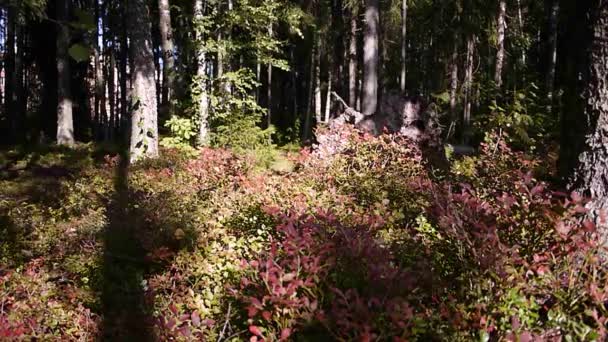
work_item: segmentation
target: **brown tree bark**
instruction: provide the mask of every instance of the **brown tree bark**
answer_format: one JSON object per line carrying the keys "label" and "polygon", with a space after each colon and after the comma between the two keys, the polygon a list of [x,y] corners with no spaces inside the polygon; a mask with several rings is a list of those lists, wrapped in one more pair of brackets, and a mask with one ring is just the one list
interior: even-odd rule
{"label": "brown tree bark", "polygon": [[[588,205],[592,218],[599,219],[601,210],[608,216],[608,107],[608,1],[604,0],[591,1],[593,3],[588,14],[591,18],[592,36],[591,45],[589,51],[587,71],[587,81],[583,90],[583,106],[582,111],[585,115],[579,120],[585,120],[588,124],[587,131],[583,133],[586,137],[583,148],[578,157],[579,162],[571,178],[570,187],[582,194],[591,196],[595,200]],[[602,222],[598,220],[603,238],[608,238],[608,222]]]}
{"label": "brown tree bark", "polygon": [[465,75],[463,84],[464,92],[464,101],[463,124],[463,143],[468,145],[470,132],[472,98],[473,75],[475,44],[476,38],[474,34],[470,34],[467,38],[467,50],[465,66]]}
{"label": "brown tree bark", "polygon": [[70,0],[57,0],[57,19],[59,22],[57,40],[57,90],[58,96],[57,119],[57,144],[70,146],[74,144],[73,113],[70,78],[71,80],[70,63],[70,58],[68,53],[70,38],[69,27],[67,23],[69,12]]}
{"label": "brown tree bark", "polygon": [[502,78],[504,61],[505,55],[505,47],[504,40],[505,42],[506,19],[506,0],[499,0],[499,7],[497,19],[497,45],[496,60],[494,80],[497,88],[501,89],[503,80]]}
{"label": "brown tree bark", "polygon": [[365,30],[364,37],[363,60],[364,67],[363,78],[362,111],[363,115],[372,115],[377,111],[378,103],[378,74],[379,52],[379,0],[365,0]]}
{"label": "brown tree bark", "polygon": [[16,11],[13,7],[9,6],[7,12],[6,35],[6,48],[5,67],[5,82],[4,86],[5,94],[5,105],[4,109],[9,121],[9,130],[10,131],[13,139],[17,128],[16,125],[16,108],[15,104],[16,102],[15,79],[15,60],[16,56],[15,45],[15,41]]}
{"label": "brown tree bark", "polygon": [[554,90],[557,59],[557,46],[558,24],[560,6],[559,4],[559,0],[552,0],[549,16],[549,40],[548,63],[546,78],[545,82],[546,82],[547,99],[549,104],[549,111],[552,111],[552,108],[554,100]]}
{"label": "brown tree bark", "polygon": [[157,107],[156,93],[154,57],[152,44],[150,15],[145,0],[130,0],[128,4],[128,23],[130,43],[131,79],[132,90],[130,95],[131,101],[131,126],[130,159],[132,163],[145,158],[153,158],[159,155],[158,146]]}
{"label": "brown tree bark", "polygon": [[172,33],[172,29],[170,9],[170,5],[169,0],[158,0],[159,12],[159,27],[163,62],[162,71],[163,82],[162,85],[162,105],[171,111],[170,101],[171,101],[174,89],[174,70],[175,66],[174,47]]}
{"label": "brown tree bark", "polygon": [[356,12],[352,9],[350,20],[349,45],[349,79],[348,83],[349,93],[349,98],[348,98],[350,106],[356,107],[357,97],[357,81],[358,65],[357,42],[357,22],[358,16]]}

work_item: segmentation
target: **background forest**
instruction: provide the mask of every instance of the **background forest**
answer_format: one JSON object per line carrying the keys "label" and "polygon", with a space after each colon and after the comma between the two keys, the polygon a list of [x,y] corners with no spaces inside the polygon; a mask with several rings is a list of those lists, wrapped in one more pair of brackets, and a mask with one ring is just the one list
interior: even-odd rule
{"label": "background forest", "polygon": [[0,0],[0,340],[38,340],[397,341],[602,341],[608,337],[608,276],[605,264],[608,227],[608,0]]}

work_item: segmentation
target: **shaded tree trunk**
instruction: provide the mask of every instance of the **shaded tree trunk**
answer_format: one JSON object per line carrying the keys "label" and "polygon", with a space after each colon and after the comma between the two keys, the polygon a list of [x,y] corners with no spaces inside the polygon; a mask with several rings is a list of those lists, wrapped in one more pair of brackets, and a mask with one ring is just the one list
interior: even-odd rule
{"label": "shaded tree trunk", "polygon": [[465,68],[465,75],[463,84],[464,92],[464,101],[463,124],[463,143],[468,144],[469,140],[470,133],[471,111],[472,99],[473,95],[472,91],[473,81],[473,72],[475,41],[476,39],[474,34],[470,34],[467,39],[467,50]]}
{"label": "shaded tree trunk", "polygon": [[453,50],[450,59],[450,83],[449,102],[451,118],[452,122],[457,122],[456,108],[457,102],[458,80],[458,45],[457,34],[454,35]]}
{"label": "shaded tree trunk", "polygon": [[315,35],[316,43],[315,41],[316,46],[314,50],[315,61],[314,66],[314,108],[315,116],[317,123],[322,122],[321,95],[321,81],[320,77],[321,49],[321,40],[318,34]]}
{"label": "shaded tree trunk", "polygon": [[163,65],[162,70],[163,81],[162,86],[162,105],[166,107],[171,113],[171,106],[170,102],[172,99],[174,88],[174,70],[175,66],[174,47],[172,33],[170,7],[169,0],[158,0],[159,12],[159,26]]}
{"label": "shaded tree trunk", "polygon": [[372,115],[377,111],[378,103],[378,74],[379,52],[379,0],[365,0],[365,28],[363,54],[363,61],[364,65],[363,80],[362,109],[363,115]]}
{"label": "shaded tree trunk", "polygon": [[[267,126],[270,127],[272,123],[272,65],[270,62],[267,67],[267,111],[268,109],[267,118]],[[268,29],[269,38],[272,38],[273,34],[273,29],[271,24]]]}
{"label": "shaded tree trunk", "polygon": [[407,59],[406,61],[407,53],[407,11],[408,9],[407,0],[402,0],[402,10],[401,17],[402,15],[401,30],[401,63],[400,86],[402,93],[405,93],[406,87],[406,81]]}
{"label": "shaded tree trunk", "polygon": [[[608,215],[608,163],[608,84],[605,80],[608,80],[608,1],[598,0],[597,5],[591,6],[589,14],[592,26],[592,39],[589,51],[588,62],[586,73],[588,78],[583,89],[583,109],[584,117],[578,119],[587,121],[587,131],[581,132],[586,138],[583,148],[578,157],[579,162],[571,178],[570,187],[580,193],[590,196],[595,200],[588,205],[591,210],[590,215],[595,219],[599,218],[600,210],[604,210],[604,215]],[[600,223],[600,233],[604,238],[608,238],[608,222]]]}
{"label": "shaded tree trunk", "polygon": [[155,70],[153,49],[152,44],[150,15],[145,0],[130,0],[128,4],[128,16],[130,47],[131,73],[131,82],[132,90],[130,95],[131,101],[131,127],[130,158],[131,162],[150,157],[158,157],[158,145],[157,107],[155,77],[154,76]]}
{"label": "shaded tree trunk", "polygon": [[6,32],[5,61],[5,85],[4,83],[5,91],[5,105],[4,110],[8,120],[8,128],[12,136],[11,138],[15,138],[16,130],[16,114],[15,105],[16,101],[15,82],[15,60],[16,56],[15,45],[15,41],[16,11],[13,7],[9,6],[7,12]]}
{"label": "shaded tree trunk", "polygon": [[60,145],[67,145],[69,146],[74,144],[73,105],[70,80],[71,76],[70,67],[70,62],[68,52],[70,40],[70,36],[69,27],[67,23],[69,12],[70,0],[59,0],[57,3],[57,20],[60,21],[58,29],[57,44],[57,91],[58,95],[57,118],[57,143]]}
{"label": "shaded tree trunk", "polygon": [[357,81],[358,65],[357,42],[357,15],[353,9],[353,13],[351,13],[350,23],[349,42],[349,79],[348,83],[349,93],[349,102],[350,106],[355,107],[357,100]]}
{"label": "shaded tree trunk", "polygon": [[499,0],[499,9],[497,19],[497,43],[496,62],[494,78],[494,81],[498,89],[501,89],[503,80],[502,78],[504,61],[505,55],[505,47],[504,40],[505,42],[506,19],[506,0]]}
{"label": "shaded tree trunk", "polygon": [[559,4],[559,0],[552,0],[549,16],[549,38],[548,61],[546,80],[545,79],[546,84],[547,98],[549,105],[549,111],[552,111],[552,108],[554,100],[554,91],[557,57],[557,38],[558,32]]}

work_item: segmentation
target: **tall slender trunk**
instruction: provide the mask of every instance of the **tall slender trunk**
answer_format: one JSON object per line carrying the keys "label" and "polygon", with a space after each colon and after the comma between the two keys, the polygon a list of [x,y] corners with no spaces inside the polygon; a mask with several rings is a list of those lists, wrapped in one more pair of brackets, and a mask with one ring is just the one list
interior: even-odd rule
{"label": "tall slender trunk", "polygon": [[362,108],[363,115],[371,115],[376,113],[378,104],[378,74],[379,52],[379,0],[365,0],[365,23],[364,46],[363,50],[364,54],[363,59],[364,66],[363,81]]}
{"label": "tall slender trunk", "polygon": [[499,0],[499,9],[497,19],[497,43],[496,62],[494,80],[496,85],[499,90],[502,86],[503,79],[502,79],[504,59],[505,57],[505,47],[504,40],[505,42],[506,19],[506,0]]}
{"label": "tall slender trunk", "polygon": [[[518,21],[520,33],[522,36],[524,33],[524,27],[522,11],[521,6],[521,0],[517,0],[518,16]],[[525,66],[527,62],[527,57],[526,55],[527,53],[525,49],[522,49],[521,54],[521,62],[523,66]],[[558,1],[560,0],[555,0]]]}
{"label": "tall slender trunk", "polygon": [[68,52],[70,37],[68,22],[70,0],[59,0],[57,3],[57,19],[60,23],[58,28],[57,43],[57,88],[58,96],[57,119],[57,143],[60,145],[74,145],[73,113],[70,78],[71,78],[70,63]]}
{"label": "tall slender trunk", "polygon": [[408,9],[407,0],[402,0],[402,11],[401,16],[402,14],[401,31],[401,63],[400,86],[402,93],[405,93],[406,87],[406,79],[407,59],[406,61],[407,53],[407,11]]}
{"label": "tall slender trunk", "polygon": [[[128,62],[128,43],[126,13],[123,7],[123,17],[121,25],[120,42],[119,68],[120,80],[120,121],[121,131],[126,135],[129,131],[128,127],[129,123],[128,98],[130,91],[128,87],[128,74],[127,70]],[[125,4],[121,5],[125,7]]]}
{"label": "tall slender trunk", "polygon": [[463,124],[463,143],[467,143],[469,142],[471,114],[472,90],[473,80],[473,68],[474,60],[475,42],[476,38],[474,34],[470,34],[467,38],[467,52],[466,56],[465,77],[463,86],[464,88],[464,101]]}
{"label": "tall slender trunk", "polygon": [[[261,66],[260,59],[258,56],[256,63],[256,81],[259,83],[257,84],[261,84]],[[257,87],[256,88],[256,102],[258,102],[259,104],[260,98],[260,86],[259,86]],[[259,51],[258,54],[259,56]]]}
{"label": "tall slender trunk", "polygon": [[549,18],[549,46],[548,63],[546,79],[547,98],[549,105],[549,111],[552,111],[552,108],[554,100],[554,90],[557,56],[557,42],[559,10],[559,0],[552,0]]}
{"label": "tall slender trunk", "polygon": [[209,103],[207,83],[207,64],[206,55],[203,46],[203,29],[198,25],[201,25],[203,18],[203,0],[194,0],[194,23],[197,46],[196,57],[197,71],[196,75],[200,88],[200,97],[198,106],[199,124],[199,130],[197,140],[198,146],[206,146],[209,142],[209,125],[208,121]]}
{"label": "tall slender trunk", "polygon": [[14,139],[16,132],[16,121],[15,114],[16,116],[15,105],[16,101],[15,96],[16,96],[15,87],[15,60],[16,56],[15,45],[15,39],[16,11],[13,7],[9,6],[7,12],[6,35],[5,80],[4,89],[5,87],[5,113],[8,117],[9,121],[9,130]]}
{"label": "tall slender trunk", "polygon": [[114,53],[114,44],[112,43],[108,53],[108,59],[109,59],[107,75],[108,100],[109,108],[109,132],[108,139],[113,140],[116,127],[116,118],[115,95],[115,75],[116,63]]}
{"label": "tall slender trunk", "polygon": [[453,49],[450,60],[450,85],[449,102],[451,118],[452,122],[455,122],[457,120],[456,113],[458,82],[458,35],[454,33]]}
{"label": "tall slender trunk", "polygon": [[[268,112],[267,115],[267,126],[270,127],[272,123],[272,68],[272,64],[268,62],[267,71],[267,107]],[[273,34],[273,29],[272,24],[270,24],[268,30],[269,39],[271,39]]]}
{"label": "tall slender trunk", "polygon": [[357,21],[358,17],[354,9],[351,14],[350,23],[349,50],[349,82],[348,86],[349,88],[349,102],[351,106],[355,107],[357,100],[357,80],[358,66],[357,43]]}
{"label": "tall slender trunk", "polygon": [[332,84],[333,80],[332,67],[331,59],[330,59],[328,64],[328,82],[326,98],[325,114],[324,121],[329,123],[331,104],[331,100]]}
{"label": "tall slender trunk", "polygon": [[174,48],[172,33],[172,29],[170,7],[169,0],[158,0],[159,14],[159,27],[161,44],[163,65],[162,68],[163,77],[162,92],[162,103],[171,113],[171,104],[174,88],[174,69],[175,65]]}
{"label": "tall slender trunk", "polygon": [[314,72],[314,81],[315,85],[314,92],[314,107],[315,117],[318,124],[322,121],[321,96],[321,82],[320,78],[321,48],[321,40],[318,34],[315,35],[316,43],[316,47],[314,50],[315,57]]}
{"label": "tall slender trunk", "polygon": [[305,143],[308,140],[311,129],[312,113],[313,94],[314,84],[314,77],[315,63],[316,59],[314,41],[312,49],[310,56],[309,70],[308,85],[308,90],[307,103],[304,121],[303,131],[302,135],[302,139]]}
{"label": "tall slender trunk", "polygon": [[132,86],[131,99],[132,106],[131,123],[130,158],[131,162],[150,157],[157,157],[159,153],[158,148],[158,135],[157,116],[156,89],[154,77],[154,56],[152,48],[151,25],[150,17],[145,0],[130,0],[128,4],[129,29],[131,66],[131,82]]}

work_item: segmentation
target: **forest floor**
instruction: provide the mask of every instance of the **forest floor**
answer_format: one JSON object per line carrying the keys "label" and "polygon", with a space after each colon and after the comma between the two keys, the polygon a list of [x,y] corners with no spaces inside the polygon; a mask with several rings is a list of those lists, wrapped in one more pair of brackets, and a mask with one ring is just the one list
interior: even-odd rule
{"label": "forest floor", "polygon": [[81,145],[73,149],[56,147],[14,148],[0,153],[0,339],[148,341],[152,340],[434,340],[553,340],[564,335],[579,341],[605,337],[607,285],[605,273],[592,256],[597,252],[588,222],[578,229],[581,198],[562,198],[537,179],[547,172],[535,157],[512,151],[499,141],[488,148],[482,146],[478,156],[444,160],[441,166],[431,161],[442,158],[442,150],[433,159],[411,142],[391,137],[369,138],[348,130],[336,132],[336,145],[294,153],[281,153],[268,169],[260,170],[250,158],[219,149],[203,149],[192,159],[174,150],[164,150],[162,159],[127,166],[116,147]]}

